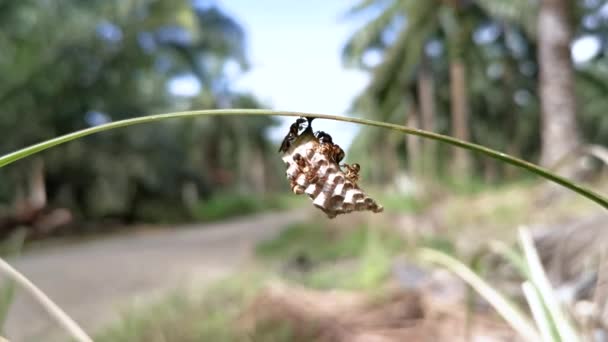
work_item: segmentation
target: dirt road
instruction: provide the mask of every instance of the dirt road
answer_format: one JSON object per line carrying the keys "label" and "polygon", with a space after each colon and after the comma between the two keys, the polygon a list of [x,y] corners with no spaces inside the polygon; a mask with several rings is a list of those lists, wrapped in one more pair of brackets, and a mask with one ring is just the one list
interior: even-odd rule
{"label": "dirt road", "polygon": [[[302,211],[262,214],[220,223],[195,225],[168,230],[147,231],[123,236],[116,236],[81,244],[57,247],[30,253],[9,262],[22,272],[88,331],[94,331],[104,324],[116,318],[120,307],[139,297],[144,297],[192,282],[204,284],[237,271],[239,267],[251,259],[252,247],[256,242],[274,235],[287,225],[304,219],[309,213]],[[42,309],[25,294],[19,293],[9,315],[6,333],[11,341],[46,341],[65,338],[64,334]]]}

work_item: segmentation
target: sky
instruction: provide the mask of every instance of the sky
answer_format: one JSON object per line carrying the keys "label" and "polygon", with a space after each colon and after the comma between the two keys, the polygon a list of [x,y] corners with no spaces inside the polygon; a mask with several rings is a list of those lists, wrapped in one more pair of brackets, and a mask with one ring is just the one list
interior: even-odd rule
{"label": "sky", "polygon": [[[235,78],[234,88],[251,92],[272,109],[311,112],[341,115],[346,114],[353,100],[363,89],[369,79],[363,72],[344,68],[341,63],[341,48],[360,23],[353,20],[344,19],[343,14],[354,2],[348,1],[309,0],[305,1],[265,0],[226,0],[217,2],[222,9],[242,25],[247,35],[247,47],[252,70]],[[355,125],[325,120],[316,120],[314,126],[315,130],[324,130],[332,135],[335,142],[347,148],[358,129]],[[270,132],[272,138],[281,140],[294,118],[286,118],[282,127]]]}

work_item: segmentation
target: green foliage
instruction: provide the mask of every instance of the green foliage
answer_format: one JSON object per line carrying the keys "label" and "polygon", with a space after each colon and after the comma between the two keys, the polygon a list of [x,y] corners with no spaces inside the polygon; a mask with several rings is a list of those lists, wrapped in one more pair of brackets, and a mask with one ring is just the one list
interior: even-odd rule
{"label": "green foliage", "polygon": [[395,193],[389,194],[385,193],[381,193],[378,196],[378,202],[382,204],[386,212],[412,213],[419,213],[429,204],[424,201],[426,200],[413,196],[399,194]]}
{"label": "green foliage", "polygon": [[360,258],[360,264],[356,272],[352,275],[352,279],[347,279],[342,286],[363,289],[372,289],[376,288],[387,279],[390,274],[394,255],[403,250],[403,241],[395,237],[387,237],[372,228],[368,228],[367,232],[365,248]]}
{"label": "green foliage", "polygon": [[166,201],[161,199],[157,200],[147,200],[141,203],[137,208],[134,213],[136,221],[141,222],[155,224],[173,224],[191,222],[192,216],[188,209],[179,205],[167,205]]}
{"label": "green foliage", "polygon": [[497,290],[480,277],[470,268],[450,255],[431,249],[421,249],[418,256],[423,261],[435,263],[447,268],[465,281],[495,309],[511,326],[515,330],[526,340],[538,340],[538,333],[534,327],[529,317],[522,313],[513,303]]}
{"label": "green foliage", "polygon": [[[334,261],[339,259],[352,258],[362,255],[367,245],[372,229],[365,226],[341,230],[337,230],[326,223],[320,222],[305,222],[292,225],[285,229],[274,239],[262,242],[256,246],[256,253],[260,256],[277,260],[290,260],[301,254],[306,254],[313,263],[318,262]],[[384,229],[380,229],[376,234],[380,234],[382,243],[392,254],[402,246],[401,238],[396,234],[391,233]]]}
{"label": "green foliage", "polygon": [[237,216],[242,216],[258,212],[269,210],[275,210],[288,209],[291,203],[283,197],[285,196],[275,195],[258,196],[252,195],[223,193],[215,196],[206,201],[200,201],[192,211],[192,216],[198,221],[214,221]]}
{"label": "green foliage", "polygon": [[[562,305],[558,300],[544,270],[530,234],[525,228],[521,228],[519,232],[520,238],[519,242],[524,252],[524,256],[528,272],[528,278],[526,283],[531,291],[526,291],[525,293],[530,305],[537,324],[540,328],[549,326],[555,334],[551,334],[551,341],[571,341],[575,342],[581,340],[571,320],[567,315]],[[539,312],[547,313],[547,315],[538,316]],[[544,333],[543,338],[549,338],[549,334]],[[535,293],[538,298],[532,299]],[[536,305],[541,304],[542,308]],[[534,306],[538,307],[535,311]]]}
{"label": "green foliage", "polygon": [[307,222],[292,225],[285,229],[274,239],[262,242],[256,246],[256,252],[259,256],[282,260],[288,260],[293,259],[300,254],[305,254],[312,258],[314,262],[333,260],[340,258],[353,257],[359,252],[364,244],[365,229],[358,229],[348,234],[334,236],[338,232],[330,231],[326,225],[320,222],[313,223]]}
{"label": "green foliage", "polygon": [[522,228],[520,232],[520,245],[523,252],[523,257],[502,243],[494,242],[491,249],[502,255],[518,269],[524,279],[522,286],[524,295],[527,300],[534,320],[523,313],[503,294],[496,288],[477,275],[475,271],[456,259],[443,252],[431,249],[420,249],[419,256],[422,260],[442,265],[450,270],[465,281],[480,295],[491,304],[498,313],[526,340],[558,341],[580,341],[579,333],[556,296],[546,275],[531,237],[527,230]]}
{"label": "green foliage", "polygon": [[144,304],[144,307],[135,307],[126,312],[118,324],[107,327],[96,336],[95,341],[122,342],[153,342],[170,341],[179,342],[212,341],[225,342],[242,340],[235,326],[240,314],[251,297],[260,289],[262,275],[256,274],[249,274],[217,282],[198,295],[192,295],[193,291],[182,289],[152,303]]}
{"label": "green foliage", "polygon": [[[50,199],[55,204],[71,203],[86,217],[101,216],[116,210],[128,216],[142,216],[161,221],[175,219],[172,212],[160,210],[164,204],[141,200],[155,195],[167,203],[180,203],[182,191],[192,185],[204,196],[215,190],[233,190],[266,183],[248,172],[250,165],[272,165],[264,131],[275,122],[268,115],[301,115],[266,111],[193,111],[116,121],[150,111],[195,107],[260,107],[251,96],[232,93],[225,84],[224,66],[233,59],[243,68],[247,67],[243,32],[236,22],[216,9],[193,11],[188,1],[111,1],[86,3],[70,0],[59,3],[27,0],[0,3],[0,73],[4,78],[0,88],[0,130],[4,138],[0,151],[6,151],[93,125],[84,114],[96,114],[112,123],[79,131],[0,157],[0,167],[67,141],[76,140],[64,150],[44,154],[52,189]],[[468,2],[469,8],[451,8],[447,1],[389,1],[379,16],[370,20],[345,46],[345,62],[368,69],[363,54],[380,49],[384,60],[372,73],[372,81],[355,106],[363,114],[380,118],[383,122],[349,119],[340,119],[385,128],[368,134],[362,146],[376,144],[390,150],[374,163],[403,160],[401,137],[386,135],[386,129],[422,136],[485,154],[523,168],[569,188],[608,208],[606,198],[537,166],[491,149],[506,150],[530,160],[538,154],[538,109],[535,44],[528,25],[533,12],[522,10],[523,1]],[[304,254],[314,265],[299,281],[320,288],[368,288],[376,286],[389,273],[391,256],[403,248],[402,241],[382,230],[366,226],[333,235],[324,226],[294,226],[276,239],[259,245],[258,253],[272,259],[289,260]],[[151,341],[158,336],[170,340],[232,340],[236,337],[228,329],[244,299],[242,289],[223,288],[201,302],[176,296],[143,314],[128,317],[123,325],[102,335],[100,340]],[[472,139],[483,147],[425,131],[415,131],[386,122],[404,122],[404,113],[417,104],[416,76],[424,59],[429,59],[437,86],[438,121],[432,131],[447,132],[450,124],[448,105],[453,99],[445,85],[449,83],[448,61],[464,59],[467,64],[472,109]],[[552,295],[543,271],[538,266],[533,248],[523,242],[530,279],[524,288],[542,336],[552,340],[574,340],[576,335]],[[603,103],[591,101],[605,93],[605,69],[593,64],[580,71],[579,96],[582,100],[583,127],[595,143],[607,140]],[[516,311],[505,298],[451,256],[427,251],[426,256],[453,269],[489,300],[524,337],[537,337],[527,317]],[[192,213],[200,220],[210,220],[272,208],[283,208],[283,201],[253,199],[248,196],[217,196],[199,204]],[[164,88],[173,76],[194,74],[204,88],[196,100],[173,98]],[[164,123],[159,126],[79,140],[89,134],[134,124],[201,115],[220,115],[204,122]],[[472,36],[489,25],[500,26],[499,38],[487,43],[474,43]],[[388,201],[387,209],[418,211],[421,204],[410,199]],[[507,220],[520,212],[518,207],[506,206],[489,213],[495,219]],[[5,318],[13,293],[10,287],[1,293],[0,317]],[[454,249],[448,240],[430,239],[423,243],[448,253]],[[177,28],[190,39],[163,38],[160,32]],[[380,2],[364,0],[351,11],[355,14],[373,7]],[[20,163],[11,175],[16,184],[28,163]],[[425,49],[432,43],[448,52],[429,55]],[[139,42],[149,34],[156,46],[152,51]],[[259,115],[245,126],[238,114]],[[281,328],[268,331],[284,339],[289,333]],[[393,42],[385,37],[389,30],[397,31]],[[111,36],[114,29],[120,33],[119,45]],[[351,266],[333,267],[343,261],[355,261]],[[479,170],[491,168],[478,159]],[[506,25],[520,17],[524,24]],[[3,183],[3,192],[14,191]]]}
{"label": "green foliage", "polygon": [[[349,11],[349,16],[367,16],[367,21],[348,40],[343,51],[344,64],[368,71],[371,81],[353,103],[353,111],[358,115],[390,122],[406,123],[413,116],[418,118],[418,127],[446,134],[453,134],[452,104],[456,100],[450,86],[453,82],[449,65],[456,60],[462,61],[466,70],[466,93],[469,106],[469,119],[465,124],[471,131],[470,141],[520,156],[527,160],[536,160],[540,152],[540,108],[536,27],[537,23],[538,3],[526,0],[481,0],[464,2],[391,0],[362,0]],[[604,145],[608,138],[607,121],[602,109],[606,107],[603,94],[606,90],[605,54],[600,53],[594,61],[576,67],[577,112],[582,134],[588,141]],[[351,154],[371,156],[376,164],[388,165],[395,160],[406,161],[413,175],[418,176],[412,166],[422,157],[418,155],[408,156],[404,143],[396,144],[390,136],[377,134],[364,127],[352,149]],[[594,21],[603,2],[572,2],[574,20],[578,37],[589,34],[599,37],[606,33],[606,22]],[[498,179],[515,175],[499,164],[474,156],[475,166],[470,176]],[[449,149],[440,148],[435,154],[423,156],[436,166],[427,175],[449,170]],[[423,71],[433,81],[431,102],[434,118],[425,117],[421,86]],[[377,182],[387,183],[395,179],[395,171],[388,170],[389,176],[378,177],[378,171],[365,175]],[[366,63],[369,55],[381,57],[378,64]],[[370,148],[370,143],[389,150],[380,152],[379,148]]]}
{"label": "green foliage", "polygon": [[337,229],[326,224],[316,222],[309,222],[294,225],[284,230],[274,239],[260,243],[256,248],[256,253],[268,260],[281,261],[287,260],[291,263],[296,263],[300,260],[305,259],[305,263],[311,265],[312,269],[293,277],[293,280],[315,288],[333,288],[366,289],[374,288],[384,281],[389,274],[393,256],[402,251],[405,245],[402,237],[392,231],[378,227],[361,226],[349,229]]}
{"label": "green foliage", "polygon": [[433,236],[423,237],[417,244],[422,248],[424,247],[439,251],[448,255],[456,255],[456,248],[454,244],[453,240],[446,237],[437,236]]}
{"label": "green foliage", "polygon": [[[268,277],[265,273],[248,273],[219,281],[202,292],[189,289],[182,289],[157,301],[135,307],[125,313],[120,321],[106,328],[96,336],[95,341],[127,341],[131,342],[144,341],[173,341],[177,342],[204,341],[240,341],[245,338],[239,334],[238,325],[243,311]],[[355,268],[344,268],[340,269],[319,267],[304,278],[292,279],[306,285],[318,288],[372,289],[384,282],[389,273],[392,256],[403,248],[402,242],[396,235],[385,230],[361,227],[354,230],[345,231],[339,236],[328,239],[328,227],[310,224],[289,227],[276,239],[261,243],[257,248],[257,253],[267,259],[284,260],[291,258],[296,253],[303,251],[318,255],[314,260],[326,265],[343,260],[353,260],[356,264]],[[284,322],[267,321],[257,326],[254,336],[247,336],[253,340],[268,341],[292,341],[291,328]],[[331,251],[333,245],[338,252]]]}
{"label": "green foliage", "polygon": [[[0,151],[5,152],[61,134],[154,111],[186,109],[192,106],[207,108],[235,106],[253,108],[261,106],[257,100],[248,94],[237,93],[226,87],[225,64],[236,62],[237,71],[244,72],[248,63],[243,28],[215,5],[198,8],[189,0],[160,0],[83,2],[68,0],[49,3],[26,0],[3,4],[0,25],[0,73],[4,74],[0,88],[0,133],[4,138],[0,144]],[[194,186],[202,199],[212,192],[235,188],[252,190],[255,177],[245,165],[261,165],[271,173],[276,164],[270,159],[271,148],[264,131],[275,123],[270,117],[260,117],[245,125],[238,119],[219,118],[195,124],[169,123],[77,141],[66,150],[42,154],[50,204],[70,208],[79,219],[94,220],[110,216],[132,221],[136,218],[146,221],[159,221],[158,217],[141,217],[154,212],[138,207],[154,205],[142,201],[153,196],[155,201],[183,209],[181,194],[184,188]],[[21,184],[27,183],[28,161],[16,165],[3,176],[0,197],[11,201]],[[177,96],[168,91],[170,82],[181,76],[192,76],[201,86],[200,94],[194,97]],[[223,177],[236,168],[243,170],[237,177]],[[270,187],[274,184],[255,180]]]}

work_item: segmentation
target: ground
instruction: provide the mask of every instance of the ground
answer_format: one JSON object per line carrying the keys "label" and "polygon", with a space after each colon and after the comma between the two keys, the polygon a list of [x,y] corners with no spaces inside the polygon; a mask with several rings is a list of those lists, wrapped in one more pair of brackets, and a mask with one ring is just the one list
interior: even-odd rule
{"label": "ground", "polygon": [[[300,316],[298,307],[310,311],[310,304],[283,300],[306,298],[305,293],[319,303],[330,303],[333,289],[351,290],[354,295],[374,298],[378,291],[390,294],[383,286],[394,284],[401,291],[415,291],[415,296],[421,299],[424,322],[430,322],[434,332],[446,331],[452,333],[453,328],[449,320],[438,329],[435,321],[437,308],[452,314],[465,313],[465,291],[445,291],[444,287],[458,288],[459,280],[435,278],[442,270],[411,268],[407,257],[413,248],[430,247],[452,253],[466,263],[493,240],[512,241],[517,227],[523,224],[547,224],[552,227],[575,218],[591,217],[597,210],[594,205],[573,196],[553,201],[550,206],[535,204],[535,188],[525,184],[490,190],[480,193],[445,196],[424,208],[405,198],[381,198],[387,211],[382,215],[347,215],[335,220],[315,220],[323,216],[309,207],[304,211],[263,214],[220,223],[138,230],[134,233],[106,238],[92,242],[38,248],[22,257],[10,261],[34,281],[89,332],[103,336],[100,341],[150,341],[151,335],[156,341],[177,340],[166,336],[180,337],[179,341],[220,340],[233,341],[234,323],[250,302],[242,296],[236,296],[225,276],[237,273],[243,276],[256,264],[252,249],[256,245],[257,261],[269,267],[272,280],[280,278],[289,282],[289,295],[285,297],[260,288],[254,278],[240,281],[237,290],[262,299],[263,307],[253,305],[254,317],[273,308],[281,319],[286,317],[281,308],[298,318],[298,323],[308,316]],[[21,293],[9,316],[8,332],[13,341],[39,341],[66,337],[39,307]],[[496,267],[491,258],[485,261],[496,272],[480,271],[493,284],[520,282],[519,278],[513,280],[507,267]],[[475,311],[492,324],[504,324],[500,318],[488,316],[487,306],[481,306]],[[135,298],[144,302],[128,315],[118,316]],[[395,303],[390,300],[376,303],[379,312],[384,312],[384,304],[409,306],[410,301]],[[353,308],[346,309],[360,326],[359,316],[368,316],[369,307],[359,315]],[[337,321],[322,320],[340,326],[350,322],[339,312]],[[204,299],[181,290],[191,285],[195,295],[205,291]],[[220,290],[201,291],[201,287],[212,283]],[[176,288],[181,295],[175,298],[166,295]],[[440,301],[442,293],[458,293]],[[294,295],[298,290],[294,283],[304,287],[304,292]],[[497,330],[483,328],[482,334]],[[197,317],[205,317],[205,325]],[[275,239],[260,243],[270,237]],[[455,315],[454,322],[461,322]],[[470,326],[458,323],[459,327]]]}
{"label": "ground", "polygon": [[[204,284],[234,272],[242,265],[250,261],[254,245],[261,240],[274,235],[289,224],[303,220],[311,214],[307,211],[290,211],[279,213],[268,213],[212,224],[192,225],[160,230],[145,230],[125,236],[111,237],[82,244],[57,246],[28,253],[9,262],[36,284],[87,331],[94,331],[116,318],[122,306],[132,302],[136,298],[145,298],[166,290],[191,283]],[[7,326],[7,336],[12,341],[39,341],[60,340],[66,336],[42,309],[25,294],[19,293],[9,315]]]}

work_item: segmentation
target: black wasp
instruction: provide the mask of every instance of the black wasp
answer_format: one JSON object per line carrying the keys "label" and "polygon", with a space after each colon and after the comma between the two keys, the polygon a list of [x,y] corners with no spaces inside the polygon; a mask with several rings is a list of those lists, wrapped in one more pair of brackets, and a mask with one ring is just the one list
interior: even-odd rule
{"label": "black wasp", "polygon": [[300,131],[305,123],[307,123],[307,130],[312,130],[311,122],[315,119],[311,118],[305,117],[307,118],[299,118],[291,125],[289,130],[287,134],[284,138],[278,151],[279,152],[287,152],[292,144],[298,136]]}

